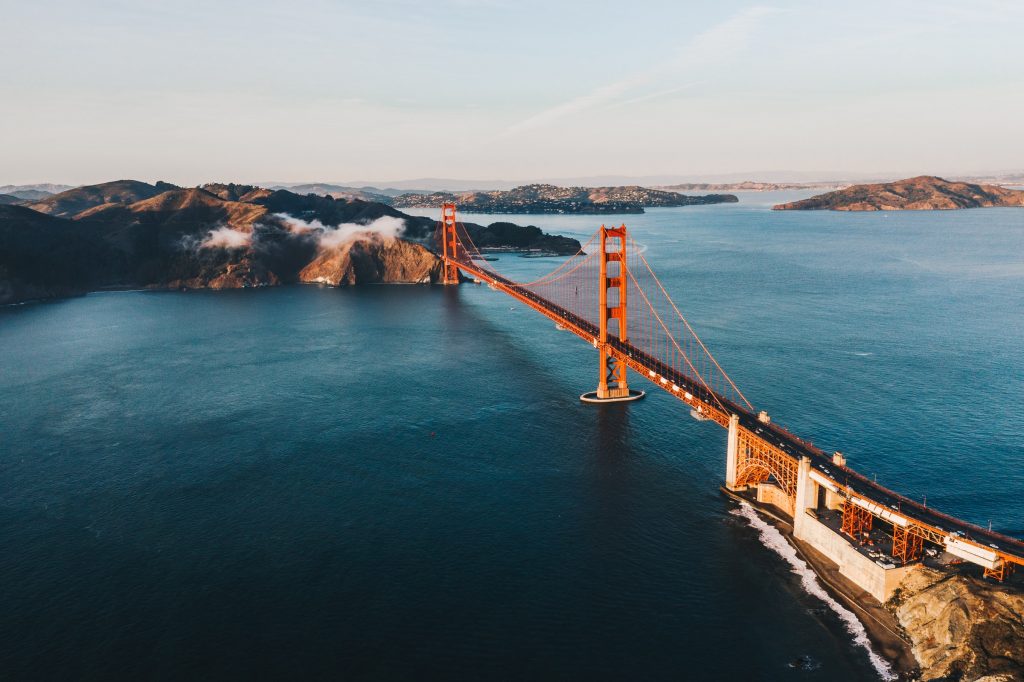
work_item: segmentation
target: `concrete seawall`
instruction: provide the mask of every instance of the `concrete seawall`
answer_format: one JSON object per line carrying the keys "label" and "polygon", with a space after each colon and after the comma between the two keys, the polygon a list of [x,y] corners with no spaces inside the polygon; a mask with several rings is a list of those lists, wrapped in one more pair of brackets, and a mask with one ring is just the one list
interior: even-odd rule
{"label": "concrete seawall", "polygon": [[836,564],[840,573],[869,593],[880,602],[886,602],[914,566],[905,566],[883,565],[860,552],[848,539],[821,522],[810,511],[805,511],[799,527],[799,533],[795,535],[797,539],[808,544]]}

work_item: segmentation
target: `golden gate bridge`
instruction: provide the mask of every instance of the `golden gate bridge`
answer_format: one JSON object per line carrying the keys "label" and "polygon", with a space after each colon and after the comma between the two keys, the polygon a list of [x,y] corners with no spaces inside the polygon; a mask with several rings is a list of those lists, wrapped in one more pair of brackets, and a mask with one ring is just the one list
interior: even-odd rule
{"label": "golden gate bridge", "polygon": [[[757,491],[757,501],[772,505],[793,519],[793,535],[822,548],[817,509],[832,510],[840,515],[839,531],[856,545],[874,528],[891,540],[891,563],[875,562],[887,568],[906,565],[921,558],[926,546],[942,549],[962,561],[981,566],[984,576],[1003,581],[1016,565],[1024,565],[1024,542],[950,516],[901,495],[852,470],[841,453],[827,453],[772,422],[766,411],[756,411],[690,326],[625,226],[599,228],[578,252],[547,275],[529,282],[516,282],[495,271],[474,244],[464,225],[457,221],[456,206],[446,202],[436,234],[443,265],[441,279],[443,284],[459,284],[461,271],[528,306],[593,346],[599,355],[597,390],[581,395],[581,400],[598,403],[637,400],[645,394],[628,386],[629,368],[689,407],[692,416],[715,423],[728,430],[725,487],[728,491]],[[894,585],[883,585],[872,592],[880,598],[890,594]],[[868,582],[877,579],[849,567],[850,572]],[[832,559],[848,561],[843,552],[825,551]]]}

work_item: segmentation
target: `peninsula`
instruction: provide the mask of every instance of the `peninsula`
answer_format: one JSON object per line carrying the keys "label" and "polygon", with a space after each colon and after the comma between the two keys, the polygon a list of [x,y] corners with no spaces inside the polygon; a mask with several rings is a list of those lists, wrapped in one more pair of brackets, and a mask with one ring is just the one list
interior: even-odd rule
{"label": "peninsula", "polygon": [[392,206],[412,208],[436,208],[447,202],[457,203],[462,212],[520,214],[606,214],[643,213],[645,207],[671,207],[738,202],[738,197],[728,194],[714,194],[694,196],[636,186],[602,187],[561,187],[545,184],[530,184],[505,191],[437,192],[426,194],[409,193],[394,197]]}
{"label": "peninsula", "polygon": [[[122,180],[66,190],[35,201],[28,199],[0,204],[0,304],[75,295],[102,288],[213,289],[256,287],[305,282],[336,286],[380,282],[436,282],[441,265],[433,249],[436,221],[428,217],[411,216],[379,202],[306,195],[248,185],[214,183],[196,187]],[[467,231],[481,248],[537,255],[571,255],[582,247],[576,239],[544,233],[539,227],[500,222],[489,225],[464,224]]]}
{"label": "peninsula", "polygon": [[754,192],[817,189],[838,189],[849,186],[851,183],[838,181],[805,183],[783,183],[756,181],[749,180],[735,183],[684,183],[659,186],[658,189],[676,192],[687,191],[721,191],[730,192],[735,191]]}
{"label": "peninsula", "polygon": [[919,176],[913,178],[885,183],[856,185],[797,201],[776,205],[773,210],[822,210],[855,211],[923,210],[945,210],[988,207],[1024,207],[1024,191],[1008,189],[994,185],[950,181],[934,176]]}

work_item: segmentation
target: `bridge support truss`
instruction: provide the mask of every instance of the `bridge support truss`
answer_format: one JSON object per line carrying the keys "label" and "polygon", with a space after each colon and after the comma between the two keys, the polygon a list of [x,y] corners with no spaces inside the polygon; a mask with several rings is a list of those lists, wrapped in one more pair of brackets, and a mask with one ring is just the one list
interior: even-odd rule
{"label": "bridge support truss", "polygon": [[897,524],[893,524],[893,537],[892,556],[896,559],[900,560],[902,565],[915,560],[922,555],[924,538],[910,528]]}
{"label": "bridge support truss", "polygon": [[848,499],[843,506],[841,531],[845,533],[859,543],[863,544],[864,540],[864,533],[871,530],[873,525],[873,515],[868,511],[858,506],[852,500]]}
{"label": "bridge support truss", "polygon": [[1004,560],[1000,560],[993,568],[984,567],[983,574],[985,577],[992,578],[1001,582],[1012,574],[1014,565]]}

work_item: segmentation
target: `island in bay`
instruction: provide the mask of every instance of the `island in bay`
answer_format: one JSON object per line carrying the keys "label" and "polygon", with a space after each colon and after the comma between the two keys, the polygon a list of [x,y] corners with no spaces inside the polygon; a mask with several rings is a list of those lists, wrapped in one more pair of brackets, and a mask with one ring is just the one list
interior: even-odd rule
{"label": "island in bay", "polygon": [[995,185],[950,181],[934,176],[919,176],[912,178],[884,183],[856,185],[804,199],[774,206],[773,210],[826,210],[849,211],[926,210],[945,210],[990,207],[1024,207],[1024,191],[1009,189]]}

